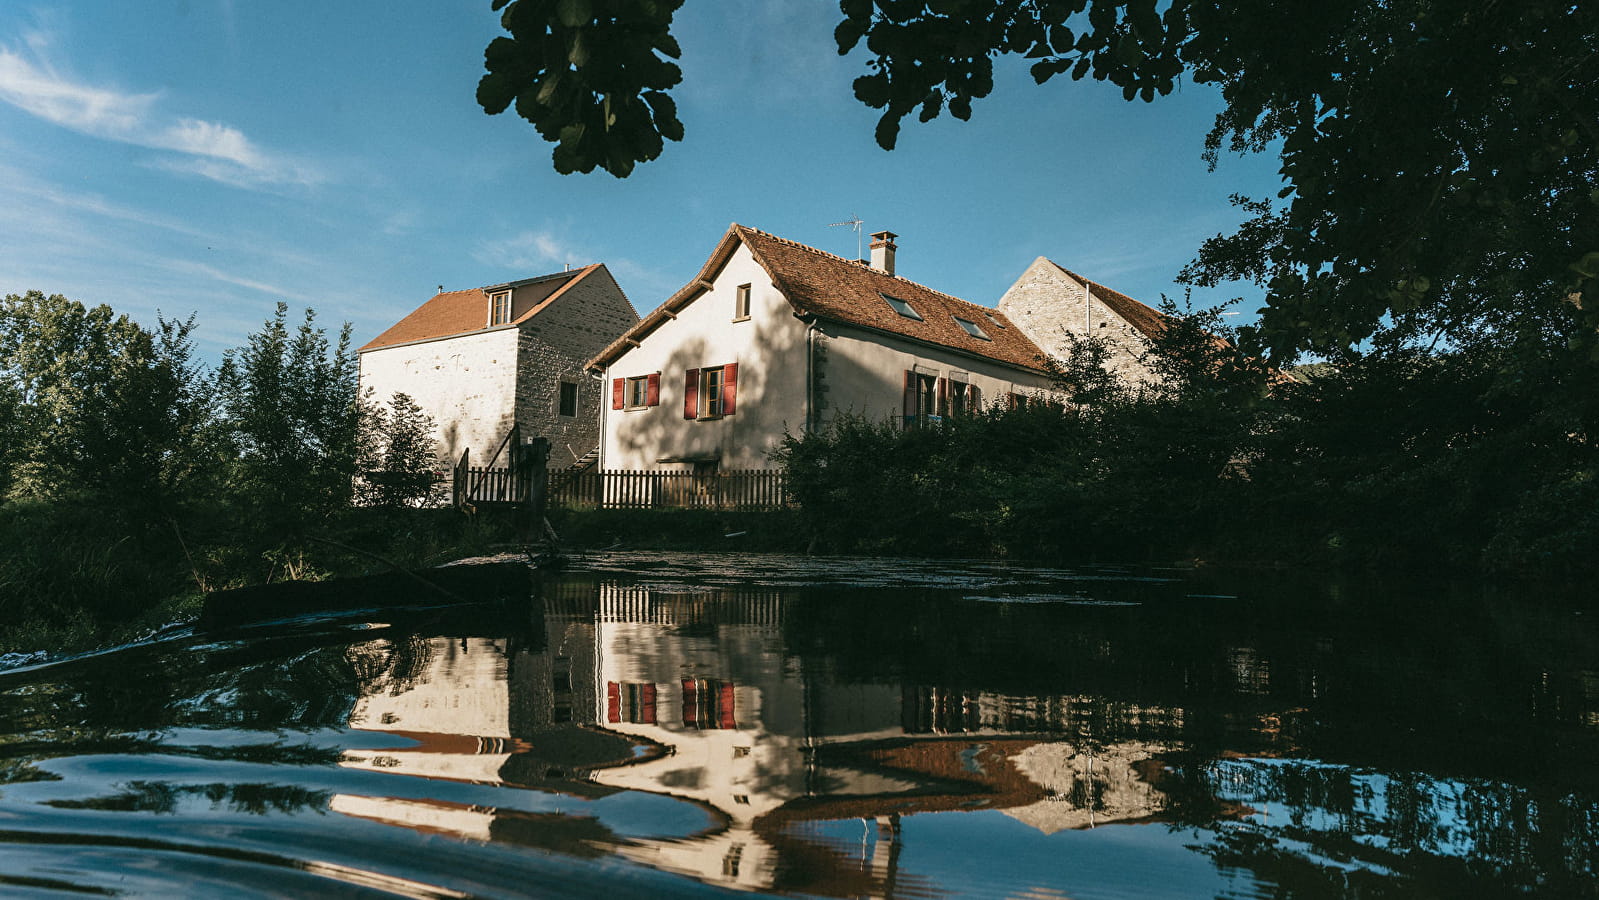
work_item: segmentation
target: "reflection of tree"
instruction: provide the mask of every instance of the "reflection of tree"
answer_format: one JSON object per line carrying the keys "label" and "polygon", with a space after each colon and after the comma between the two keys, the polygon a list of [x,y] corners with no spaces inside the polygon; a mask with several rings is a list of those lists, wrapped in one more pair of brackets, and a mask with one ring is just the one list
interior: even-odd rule
{"label": "reflection of tree", "polygon": [[1599,812],[1589,798],[1564,789],[1534,788],[1487,780],[1452,780],[1414,772],[1376,774],[1370,771],[1314,763],[1237,760],[1217,762],[1201,761],[1180,767],[1174,778],[1257,810],[1257,815],[1218,831],[1202,848],[1219,866],[1247,868],[1264,879],[1305,894],[1366,890],[1376,896],[1401,889],[1389,872],[1438,896],[1483,896],[1485,892],[1523,893],[1530,890],[1549,896],[1574,896],[1593,892],[1592,872],[1599,871]]}
{"label": "reflection of tree", "polygon": [[231,812],[254,815],[287,814],[309,809],[326,809],[331,795],[325,791],[309,790],[291,785],[250,783],[232,784],[175,785],[164,782],[133,781],[126,784],[120,793],[87,799],[46,801],[46,805],[58,808],[126,812],[175,813],[185,798],[201,797],[208,801],[212,810],[225,809]]}

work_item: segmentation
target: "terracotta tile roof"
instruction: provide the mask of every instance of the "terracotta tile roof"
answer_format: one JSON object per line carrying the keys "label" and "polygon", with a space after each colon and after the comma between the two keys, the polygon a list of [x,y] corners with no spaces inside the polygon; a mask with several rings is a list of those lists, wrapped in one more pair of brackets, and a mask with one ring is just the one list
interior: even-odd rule
{"label": "terracotta tile roof", "polygon": [[[734,226],[797,312],[887,332],[967,352],[1031,370],[1040,370],[1043,351],[996,309],[980,306],[854,261],[751,228]],[[895,311],[883,294],[907,302],[922,319],[911,319]],[[972,336],[956,322],[956,316],[975,324],[990,340]]]}
{"label": "terracotta tile roof", "polygon": [[527,307],[508,324],[521,324],[549,306],[553,300],[601,266],[593,264],[582,268],[487,287],[439,293],[360,348],[357,352],[487,330],[489,289],[514,288],[517,309]]}
{"label": "terracotta tile roof", "polygon": [[[684,287],[589,362],[590,369],[607,365],[700,295],[740,243],[746,246],[799,316],[815,316],[950,348],[1039,373],[1044,352],[999,310],[977,305],[851,260],[735,223],[730,226],[694,281]],[[922,318],[911,319],[896,312],[883,295],[907,302]],[[955,316],[975,323],[990,339],[974,337],[955,321]]]}

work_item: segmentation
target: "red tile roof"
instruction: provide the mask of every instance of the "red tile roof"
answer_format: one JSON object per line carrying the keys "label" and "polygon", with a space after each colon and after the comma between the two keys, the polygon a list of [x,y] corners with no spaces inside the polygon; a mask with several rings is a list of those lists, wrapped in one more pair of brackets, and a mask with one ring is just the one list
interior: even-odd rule
{"label": "red tile roof", "polygon": [[[731,225],[696,278],[588,363],[593,369],[611,362],[706,290],[710,281],[741,243],[750,250],[798,315],[819,317],[949,348],[1035,372],[1041,371],[1043,351],[999,310],[974,304],[851,260],[735,223]],[[922,317],[918,320],[900,315],[884,298],[884,294],[906,302]],[[974,323],[991,339],[985,340],[971,335],[955,321],[955,316]]]}
{"label": "red tile roof", "polygon": [[[488,330],[488,287],[439,293],[357,350],[361,352],[402,344],[454,336]],[[521,292],[529,282],[536,282],[537,293],[532,299],[532,305],[509,323],[497,327],[522,324],[549,306],[557,298],[592,272],[600,268],[601,264],[593,264],[582,268],[493,287],[512,287]],[[519,297],[517,305],[521,306],[524,299]]]}

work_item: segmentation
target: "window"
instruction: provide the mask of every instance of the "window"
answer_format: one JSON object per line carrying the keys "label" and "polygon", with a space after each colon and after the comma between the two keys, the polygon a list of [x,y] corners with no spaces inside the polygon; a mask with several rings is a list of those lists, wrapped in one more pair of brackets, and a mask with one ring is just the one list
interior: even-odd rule
{"label": "window", "polygon": [[639,408],[648,406],[648,376],[638,376],[627,379],[627,389],[626,408]]}
{"label": "window", "polygon": [[880,294],[887,303],[900,315],[904,317],[919,321],[923,320],[923,317],[912,307],[908,301],[885,294]]}
{"label": "window", "polygon": [[959,416],[978,412],[980,408],[980,397],[978,387],[969,383],[951,378],[948,387],[949,394],[948,401],[948,413],[953,416]]}
{"label": "window", "polygon": [[906,370],[903,404],[904,427],[908,428],[938,420],[947,388],[947,381],[931,374],[919,373],[913,370]]}
{"label": "window", "polygon": [[733,683],[714,679],[683,678],[681,683],[682,689],[682,722],[685,727],[703,730],[736,728],[735,705],[735,687]]}
{"label": "window", "polygon": [[578,413],[578,384],[564,381],[559,383],[558,392],[558,415],[565,417],[576,417]]}
{"label": "window", "polygon": [[952,316],[957,324],[967,333],[972,336],[984,340],[991,340],[978,324],[972,321],[956,316]]}
{"label": "window", "polygon": [[502,291],[490,295],[491,313],[490,325],[496,325],[506,324],[510,321],[511,291]]}
{"label": "window", "polygon": [[735,298],[734,321],[742,321],[750,318],[750,304],[751,284],[738,285]]}
{"label": "window", "polygon": [[649,408],[659,404],[659,373],[652,373],[647,375],[613,379],[612,390],[612,410]]}
{"label": "window", "polygon": [[615,723],[657,724],[657,686],[652,683],[620,683],[612,681],[607,683],[607,722]]}
{"label": "window", "polygon": [[1005,329],[1006,327],[993,313],[985,310],[984,314],[994,326],[1000,329]]}
{"label": "window", "polygon": [[720,367],[711,367],[701,370],[700,405],[700,418],[717,418],[723,415],[724,397],[724,370]]}
{"label": "window", "polygon": [[735,362],[724,365],[687,370],[685,374],[685,395],[684,418],[692,420],[711,420],[733,415],[736,409],[738,366]]}

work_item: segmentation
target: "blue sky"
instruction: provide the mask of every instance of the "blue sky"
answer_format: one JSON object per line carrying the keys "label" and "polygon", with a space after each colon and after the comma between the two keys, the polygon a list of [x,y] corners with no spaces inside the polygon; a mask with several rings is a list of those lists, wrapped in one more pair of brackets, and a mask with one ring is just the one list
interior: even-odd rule
{"label": "blue sky", "polygon": [[[871,230],[899,233],[898,274],[990,306],[1039,254],[1148,303],[1181,291],[1172,280],[1202,239],[1238,223],[1228,194],[1271,195],[1278,185],[1274,158],[1228,158],[1211,174],[1200,159],[1202,138],[1221,102],[1215,92],[1191,85],[1153,104],[1127,103],[1107,84],[1062,80],[1037,88],[1018,59],[1001,66],[994,95],[975,104],[972,122],[905,123],[896,152],[883,152],[872,142],[876,113],[853,100],[849,82],[864,71],[864,56],[837,57],[831,36],[838,9],[828,0],[691,1],[677,17],[685,81],[675,92],[687,136],[623,181],[604,174],[557,176],[533,128],[512,114],[487,117],[473,100],[484,47],[500,30],[487,0],[400,3],[196,0],[30,4],[24,1],[0,9],[0,294],[35,289],[114,307],[144,321],[198,312],[201,353],[212,360],[261,324],[277,300],[315,308],[328,325],[349,320],[362,343],[445,286],[456,290],[559,270],[566,263],[606,262],[642,314],[690,278],[733,220],[850,257],[857,247],[851,230],[826,226],[858,214]],[[1259,293],[1236,286],[1199,296],[1203,303]]]}

